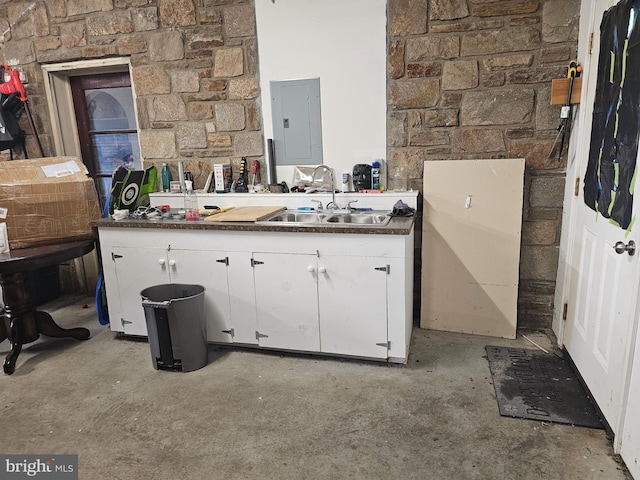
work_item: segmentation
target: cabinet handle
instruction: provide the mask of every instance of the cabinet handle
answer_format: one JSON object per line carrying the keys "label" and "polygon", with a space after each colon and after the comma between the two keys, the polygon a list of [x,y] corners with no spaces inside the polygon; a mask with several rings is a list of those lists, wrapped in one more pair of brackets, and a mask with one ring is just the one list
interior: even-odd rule
{"label": "cabinet handle", "polygon": [[162,258],[158,260],[159,265],[163,266],[165,263],[165,259]]}
{"label": "cabinet handle", "polygon": [[174,267],[176,265],[176,261],[172,259],[172,260],[169,261],[169,266]]}
{"label": "cabinet handle", "polygon": [[315,271],[315,267],[313,265],[309,265],[307,268],[308,273],[309,272],[313,272]]}
{"label": "cabinet handle", "polygon": [[318,270],[319,273],[326,273],[326,268],[322,266],[323,267],[319,267]]}

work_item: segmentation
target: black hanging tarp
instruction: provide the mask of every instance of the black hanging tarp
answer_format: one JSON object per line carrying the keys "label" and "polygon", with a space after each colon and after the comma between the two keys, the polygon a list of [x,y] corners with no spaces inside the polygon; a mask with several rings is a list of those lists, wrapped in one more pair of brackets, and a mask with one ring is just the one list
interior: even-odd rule
{"label": "black hanging tarp", "polygon": [[604,13],[600,28],[600,50],[588,164],[584,179],[584,198],[586,205],[618,224],[621,228],[626,229],[632,221],[632,207],[640,122],[640,34],[638,27],[640,4],[639,0],[623,0]]}

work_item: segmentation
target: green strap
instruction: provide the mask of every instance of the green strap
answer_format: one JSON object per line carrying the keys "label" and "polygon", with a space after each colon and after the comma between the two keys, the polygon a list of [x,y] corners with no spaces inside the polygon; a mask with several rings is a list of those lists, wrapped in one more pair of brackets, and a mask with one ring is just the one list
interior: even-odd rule
{"label": "green strap", "polygon": [[631,220],[625,232],[625,239],[628,237],[635,222],[637,216],[633,215]]}
{"label": "green strap", "polygon": [[610,83],[613,83],[614,79],[615,56],[615,53],[612,51],[610,51],[610,77],[609,79]]}
{"label": "green strap", "polygon": [[638,170],[638,166],[636,161],[636,165],[634,167],[634,172],[632,178],[630,182],[629,189],[630,194],[633,195],[634,193],[636,178]]}

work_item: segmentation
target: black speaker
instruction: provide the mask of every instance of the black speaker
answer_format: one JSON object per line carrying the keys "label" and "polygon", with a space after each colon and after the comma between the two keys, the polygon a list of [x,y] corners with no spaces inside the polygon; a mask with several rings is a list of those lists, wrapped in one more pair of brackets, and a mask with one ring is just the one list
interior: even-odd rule
{"label": "black speaker", "polygon": [[111,216],[115,209],[127,209],[132,212],[141,205],[150,206],[150,199],[149,194],[157,190],[157,168],[152,166],[144,170],[128,170],[120,165],[114,172],[112,176],[112,184],[110,196],[109,213]]}
{"label": "black speaker", "polygon": [[372,188],[371,171],[371,165],[365,164],[356,164],[353,168],[352,180],[354,189],[356,192],[362,190],[367,190]]}

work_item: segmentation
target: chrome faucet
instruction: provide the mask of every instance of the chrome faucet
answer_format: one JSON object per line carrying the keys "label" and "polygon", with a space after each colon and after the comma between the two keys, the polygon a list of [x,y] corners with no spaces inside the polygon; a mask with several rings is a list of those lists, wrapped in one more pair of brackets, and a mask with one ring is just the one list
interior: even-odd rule
{"label": "chrome faucet", "polygon": [[335,187],[333,170],[325,165],[321,165],[316,167],[312,173],[311,178],[312,183],[315,179],[315,175],[318,170],[323,169],[327,170],[330,174],[331,180],[331,186],[332,202],[326,205],[326,209],[339,209],[339,207],[335,201]]}

